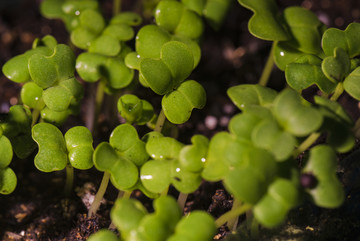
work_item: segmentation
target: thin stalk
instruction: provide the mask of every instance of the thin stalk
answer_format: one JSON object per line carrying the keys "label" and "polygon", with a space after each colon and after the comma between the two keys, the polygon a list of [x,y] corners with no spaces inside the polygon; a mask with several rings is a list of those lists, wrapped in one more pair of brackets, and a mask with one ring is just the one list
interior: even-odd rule
{"label": "thin stalk", "polygon": [[71,196],[71,192],[73,187],[74,179],[74,169],[71,165],[67,165],[66,168],[66,180],[64,192],[66,197],[70,197]]}
{"label": "thin stalk", "polygon": [[114,0],[113,5],[113,15],[118,15],[116,14],[120,13],[121,9],[121,2],[123,1],[119,0]]}
{"label": "thin stalk", "polygon": [[266,86],[270,77],[273,68],[274,62],[274,60],[273,55],[275,46],[277,42],[275,41],[274,41],[271,48],[269,55],[264,68],[262,74],[258,83],[259,85]]}
{"label": "thin stalk", "polygon": [[296,157],[300,154],[306,150],[320,137],[320,133],[312,133],[307,139],[300,144],[298,148],[294,150],[293,155],[295,157]]}
{"label": "thin stalk", "polygon": [[103,177],[98,191],[95,196],[94,200],[88,212],[88,217],[90,217],[95,214],[100,206],[101,202],[102,199],[105,193],[109,182],[110,174],[110,173],[105,171]]}
{"label": "thin stalk", "polygon": [[163,110],[162,109],[158,117],[154,131],[160,132],[161,133],[163,127],[166,119],[165,115]]}
{"label": "thin stalk", "polygon": [[[230,220],[228,220],[227,225],[229,229],[229,230],[234,231],[235,231],[238,223],[238,216]],[[242,204],[239,200],[234,198],[233,201],[232,209],[231,210],[240,208]]]}
{"label": "thin stalk", "polygon": [[96,132],[97,127],[100,113],[104,97],[105,82],[104,80],[100,80],[97,86],[97,88],[95,100],[95,108],[93,120],[92,131],[95,132]]}
{"label": "thin stalk", "polygon": [[224,224],[230,220],[231,220],[245,213],[246,211],[251,209],[252,207],[252,205],[248,204],[244,204],[239,207],[233,209],[227,212],[218,218],[215,222],[217,228],[221,227]]}
{"label": "thin stalk", "polygon": [[187,194],[180,192],[178,198],[178,200],[177,201],[181,209],[181,210],[185,210],[184,209],[188,195],[189,194]]}
{"label": "thin stalk", "polygon": [[336,101],[341,95],[344,91],[344,88],[342,83],[341,82],[337,84],[339,85],[337,85],[333,95],[330,98],[331,101]]}

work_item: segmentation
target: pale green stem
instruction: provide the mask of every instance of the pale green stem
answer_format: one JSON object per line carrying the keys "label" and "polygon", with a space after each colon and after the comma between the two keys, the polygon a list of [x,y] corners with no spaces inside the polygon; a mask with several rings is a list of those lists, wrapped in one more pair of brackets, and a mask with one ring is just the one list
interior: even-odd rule
{"label": "pale green stem", "polygon": [[154,131],[160,132],[161,133],[163,127],[166,119],[165,115],[163,110],[162,109],[158,117]]}
{"label": "pale green stem", "polygon": [[93,133],[96,132],[97,127],[102,105],[104,97],[105,82],[104,80],[100,80],[97,86],[97,88],[95,100],[95,108],[93,120],[93,128],[92,126]]}
{"label": "pale green stem", "polygon": [[187,194],[180,192],[178,198],[178,200],[177,201],[181,209],[181,210],[185,210],[184,209],[188,195],[189,194]]}
{"label": "pale green stem", "polygon": [[275,41],[274,41],[271,48],[267,61],[263,70],[262,74],[258,83],[259,85],[266,86],[270,77],[273,68],[274,62],[274,60],[273,55],[275,46],[277,42]]}
{"label": "pale green stem", "polygon": [[251,209],[252,207],[252,205],[248,204],[244,204],[240,206],[227,212],[221,216],[215,221],[216,227],[220,227],[224,224],[230,220],[231,220],[245,213],[246,211]]}
{"label": "pale green stem", "polygon": [[67,165],[66,168],[66,180],[64,192],[66,197],[70,197],[73,186],[74,180],[74,169],[71,165]]}
{"label": "pale green stem", "polygon": [[96,194],[93,202],[88,212],[88,217],[90,217],[95,214],[100,206],[102,200],[107,188],[109,181],[110,177],[110,173],[105,171],[100,185],[99,189]]}
{"label": "pale green stem", "polygon": [[[238,216],[232,219],[228,220],[227,225],[229,229],[229,230],[234,231],[236,230],[236,227],[238,223]],[[242,204],[243,203],[239,201],[239,200],[234,198],[232,207],[232,211],[234,209],[240,208]]]}
{"label": "pale green stem", "polygon": [[114,0],[113,5],[113,15],[118,15],[116,14],[120,13],[121,9],[121,2],[123,1],[119,0]]}
{"label": "pale green stem", "polygon": [[312,133],[307,139],[300,144],[298,148],[294,150],[293,155],[295,158],[300,154],[306,150],[320,137],[320,133]]}
{"label": "pale green stem", "polygon": [[337,84],[339,85],[337,85],[333,95],[330,98],[331,101],[336,101],[341,95],[344,91],[344,88],[342,83],[341,82]]}

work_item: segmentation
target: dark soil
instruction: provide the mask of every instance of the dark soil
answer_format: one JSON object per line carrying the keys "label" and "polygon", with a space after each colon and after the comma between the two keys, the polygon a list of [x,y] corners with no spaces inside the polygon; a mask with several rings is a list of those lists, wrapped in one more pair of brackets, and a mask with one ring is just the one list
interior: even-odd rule
{"label": "dark soil", "polygon": [[[74,192],[70,198],[64,198],[63,191],[65,172],[43,173],[36,169],[31,158],[24,160],[14,160],[11,165],[18,178],[18,186],[12,194],[7,196],[0,196],[0,239],[5,240],[86,240],[90,234],[102,228],[107,228],[110,224],[109,213],[118,192],[113,186],[109,186],[97,216],[90,219],[86,216],[90,198],[94,196],[103,175],[94,169],[86,171],[76,171]],[[242,83],[256,83],[260,75],[270,48],[270,43],[256,39],[247,32],[247,22],[252,13],[243,8],[234,0],[234,5],[229,13],[222,29],[217,33],[207,27],[202,45],[203,52],[202,61],[191,77],[197,80],[205,87],[208,97],[207,106],[202,110],[196,110],[188,123],[179,126],[179,140],[188,144],[193,134],[202,134],[210,137],[222,130],[226,130],[229,119],[238,111],[228,98],[225,91],[230,87]],[[259,240],[360,240],[360,166],[357,159],[349,159],[340,165],[339,174],[347,192],[347,199],[342,207],[332,210],[318,208],[306,201],[302,206],[290,212],[288,220],[283,226],[273,230],[260,229]],[[39,12],[40,0],[0,1],[0,67],[12,57],[22,53],[31,48],[32,40],[50,33],[61,43],[68,43],[68,35],[61,21],[44,19]],[[292,1],[278,0],[279,5],[283,8],[290,5],[303,6],[312,10],[329,26],[333,26],[343,29],[351,22],[360,20],[360,2],[356,0],[298,0]],[[225,191],[221,184],[204,182],[198,190],[189,196],[184,212],[197,209],[206,210],[216,218],[231,208],[232,204],[231,196]],[[8,80],[1,73],[0,78],[0,113],[6,113],[10,106],[18,103],[19,85]],[[238,235],[231,235],[228,229],[222,227],[213,239],[249,240],[248,233],[242,228],[245,224],[241,216]],[[355,121],[359,116],[358,103],[344,94],[339,101]],[[284,74],[275,68],[270,79],[269,87],[279,90],[285,86]],[[108,139],[108,135],[119,120],[114,123],[105,120],[100,127],[101,133],[96,142]],[[84,124],[88,106],[84,106],[80,116],[71,118],[66,124],[64,129],[76,124]],[[139,192],[131,194],[142,201],[147,208],[151,209],[151,201]],[[111,16],[111,0],[101,1],[105,16]],[[158,105],[160,99],[143,89],[141,95]],[[138,1],[123,0],[123,10],[132,10]],[[176,190],[170,190],[170,194],[177,195]],[[85,99],[84,105],[90,102]],[[92,94],[87,94],[88,99]]]}

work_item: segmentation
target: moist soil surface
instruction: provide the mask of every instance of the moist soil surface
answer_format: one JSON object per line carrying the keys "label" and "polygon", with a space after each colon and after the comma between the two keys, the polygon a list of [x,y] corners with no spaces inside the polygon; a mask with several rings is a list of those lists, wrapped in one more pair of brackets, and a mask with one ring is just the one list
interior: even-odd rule
{"label": "moist soil surface", "polygon": [[[65,178],[65,172],[43,173],[36,169],[33,162],[34,155],[25,160],[16,159],[12,161],[11,167],[17,175],[18,183],[16,190],[12,194],[0,197],[0,240],[85,240],[93,233],[102,228],[108,228],[110,224],[109,212],[118,194],[117,190],[110,184],[105,195],[97,215],[91,218],[87,217],[88,208],[101,182],[102,174],[94,169],[83,171],[75,170],[75,182],[73,191],[70,197],[66,198],[63,193]],[[210,138],[217,132],[226,130],[230,118],[239,112],[226,95],[226,91],[229,87],[243,83],[257,83],[268,54],[271,43],[257,39],[247,32],[247,22],[252,13],[235,2],[220,31],[216,32],[207,26],[202,44],[202,58],[200,64],[190,77],[199,81],[206,89],[208,98],[206,107],[201,110],[196,110],[188,122],[178,127],[178,139],[184,143],[190,143],[191,135],[202,134]],[[336,209],[324,209],[314,206],[310,201],[306,201],[299,207],[291,211],[286,222],[282,226],[272,230],[261,228],[256,240],[360,240],[360,166],[357,159],[348,159],[342,162],[343,156],[339,156],[339,176],[344,185],[347,196],[344,204]],[[68,43],[68,34],[60,20],[47,20],[39,14],[39,0],[0,1],[0,66],[13,57],[30,49],[34,39],[49,34],[53,35],[60,43]],[[330,26],[344,29],[349,23],[360,20],[360,2],[356,0],[318,0],[292,1],[278,0],[281,9],[291,5],[306,7],[315,12],[323,22]],[[195,210],[206,210],[216,218],[232,208],[232,199],[220,183],[203,182],[200,188],[188,197],[185,207],[185,213]],[[7,113],[10,106],[18,103],[21,86],[8,80],[2,73],[0,79],[0,113]],[[93,88],[84,83],[86,93],[81,114],[68,120],[63,127],[64,131],[75,125],[85,125],[93,96]],[[238,232],[233,235],[225,226],[220,228],[213,240],[252,240],[247,231],[245,217],[240,217]],[[104,117],[99,126],[100,133],[94,143],[106,141],[112,129],[121,122],[121,118],[109,119]],[[339,100],[350,116],[355,120],[360,116],[358,102],[344,94]],[[279,91],[286,86],[283,72],[274,68],[268,86]],[[160,102],[159,97],[142,88],[138,95],[149,100],[157,107]],[[129,1],[123,0],[123,9],[141,12],[140,1]],[[131,197],[139,199],[150,211],[152,202],[140,192],[133,192]],[[101,1],[101,6],[105,16],[111,17],[112,0]],[[312,94],[316,92],[316,88],[309,88],[304,94]],[[176,190],[170,189],[169,194],[177,196]],[[139,127],[139,133],[149,131]],[[149,18],[144,20],[149,23],[153,20]]]}

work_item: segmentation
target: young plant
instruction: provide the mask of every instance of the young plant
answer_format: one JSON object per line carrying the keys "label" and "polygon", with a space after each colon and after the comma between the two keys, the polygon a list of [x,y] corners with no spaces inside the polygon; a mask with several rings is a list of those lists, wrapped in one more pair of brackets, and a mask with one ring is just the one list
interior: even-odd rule
{"label": "young plant", "polygon": [[66,178],[65,193],[68,197],[72,189],[73,181],[73,168],[83,170],[90,169],[93,165],[92,156],[94,150],[92,144],[93,140],[90,132],[86,127],[80,126],[73,127],[66,132],[64,136],[56,126],[48,123],[37,123],[32,129],[32,136],[38,147],[38,152],[34,160],[35,166],[41,171],[46,172],[59,171],[65,169],[67,174]]}

